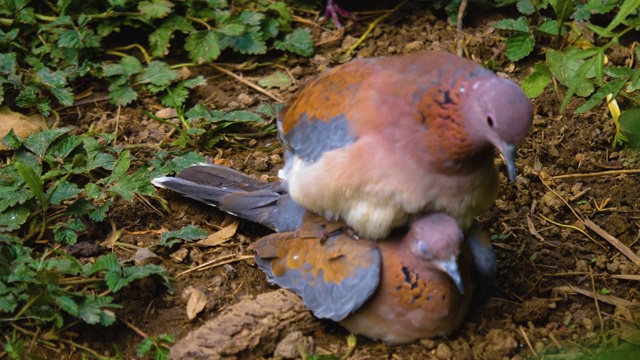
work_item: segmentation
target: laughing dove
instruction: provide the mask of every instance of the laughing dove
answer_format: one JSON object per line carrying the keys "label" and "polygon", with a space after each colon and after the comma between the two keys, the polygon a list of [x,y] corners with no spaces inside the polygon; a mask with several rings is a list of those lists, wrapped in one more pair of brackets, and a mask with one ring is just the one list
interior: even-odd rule
{"label": "laughing dove", "polygon": [[278,135],[286,149],[285,166],[279,174],[294,201],[302,206],[331,220],[342,219],[360,235],[373,239],[384,239],[393,228],[406,224],[410,218],[423,212],[445,212],[455,218],[462,229],[469,229],[474,217],[487,211],[496,198],[498,179],[493,159],[493,147],[497,148],[505,158],[509,179],[515,179],[515,146],[526,136],[532,120],[532,108],[529,100],[517,84],[483,68],[475,62],[444,52],[421,52],[402,56],[355,60],[327,71],[312,80],[287,103],[278,117]]}
{"label": "laughing dove", "polygon": [[302,228],[293,232],[277,233],[264,237],[255,243],[256,262],[271,282],[296,292],[316,317],[330,319],[339,323],[351,332],[393,344],[446,335],[458,328],[466,314],[472,294],[471,276],[472,262],[469,245],[454,219],[445,214],[423,214],[411,223],[408,230],[394,231],[390,238],[378,242],[350,237],[344,223],[332,223],[321,217],[308,212],[304,215]]}

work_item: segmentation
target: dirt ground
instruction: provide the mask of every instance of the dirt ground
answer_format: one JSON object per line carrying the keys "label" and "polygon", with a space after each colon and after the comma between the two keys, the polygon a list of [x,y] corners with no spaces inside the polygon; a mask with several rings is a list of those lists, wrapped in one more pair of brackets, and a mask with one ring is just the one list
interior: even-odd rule
{"label": "dirt ground", "polygon": [[[625,170],[637,168],[636,153],[611,147],[615,126],[604,105],[580,116],[571,113],[583,100],[573,100],[565,113],[559,113],[559,95],[550,89],[534,101],[535,118],[530,134],[519,147],[516,183],[506,181],[504,165],[496,160],[501,174],[501,192],[493,209],[480,220],[491,235],[500,261],[499,275],[493,284],[477,289],[469,314],[460,329],[447,338],[431,339],[394,347],[360,337],[351,359],[520,359],[525,358],[570,359],[591,358],[597,354],[604,359],[640,359],[639,267],[584,223],[591,221],[634,253],[640,255],[639,232],[640,208],[639,199],[640,175]],[[172,334],[178,340],[218,316],[223,309],[254,296],[276,290],[251,260],[251,242],[270,231],[242,220],[236,234],[229,242],[213,247],[184,246],[187,257],[179,263],[168,253],[159,253],[163,264],[175,278],[175,294],[170,294],[150,282],[139,282],[118,296],[124,307],[116,315],[149,335]],[[358,57],[397,55],[431,48],[455,52],[455,30],[446,21],[446,14],[419,7],[408,6],[377,25],[353,56]],[[176,230],[187,224],[196,224],[212,234],[234,218],[168,191],[161,192],[171,208],[170,214],[141,202],[122,204],[112,217],[118,228],[126,230],[120,241],[142,246],[159,242],[161,229]],[[145,117],[137,108],[115,109],[103,101],[74,109],[62,121],[86,130],[91,124],[100,131],[113,132],[118,123],[119,144],[154,144],[170,138],[169,128]],[[295,57],[281,64],[296,78],[295,86],[270,92],[286,100],[313,75],[338,63],[342,52],[362,34],[375,17],[362,16],[358,22],[346,21],[345,33],[334,33],[322,27],[308,25],[319,43],[316,55],[310,59]],[[465,56],[482,61],[493,60],[498,72],[518,81],[528,74],[545,49],[539,48],[536,55],[516,66],[505,58],[500,35],[490,27],[505,14],[472,9],[465,19]],[[236,145],[221,143],[216,152],[204,154],[221,163],[255,176],[273,180],[283,163],[281,146],[269,152],[250,150],[267,148],[277,143],[276,137],[264,137]],[[213,68],[204,66],[190,71],[205,76],[209,85],[199,88],[193,100],[221,110],[250,109],[272,100]],[[140,335],[122,321],[109,328],[83,331],[76,341],[109,355],[133,360]],[[348,333],[334,323],[303,318],[291,325],[312,339],[315,354],[346,354]],[[185,291],[189,287],[201,289],[206,297],[206,307],[194,320],[187,320]],[[252,83],[280,68],[264,67],[241,75]],[[610,58],[618,66],[633,55],[631,50],[619,45]],[[183,273],[196,265],[218,259],[221,265],[202,271]],[[157,99],[147,98],[141,106],[152,112],[162,109]],[[253,356],[246,353],[239,358],[271,357],[264,353]],[[142,148],[137,156],[154,156]]]}

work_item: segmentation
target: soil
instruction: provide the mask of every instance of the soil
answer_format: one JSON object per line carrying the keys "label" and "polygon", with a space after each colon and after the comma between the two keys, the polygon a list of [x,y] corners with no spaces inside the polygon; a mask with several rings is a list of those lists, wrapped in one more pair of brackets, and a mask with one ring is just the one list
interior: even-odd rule
{"label": "soil", "polygon": [[[486,231],[492,236],[500,264],[498,278],[491,284],[478,288],[467,318],[459,330],[445,338],[429,339],[395,347],[360,337],[350,359],[579,359],[595,357],[627,359],[640,356],[639,267],[605,239],[584,225],[590,220],[632,252],[639,256],[640,175],[625,171],[637,167],[635,152],[613,148],[614,123],[604,104],[582,115],[572,113],[584,100],[572,100],[566,112],[559,113],[561,95],[550,89],[533,101],[535,117],[530,134],[518,147],[518,176],[514,184],[507,181],[503,164],[496,160],[501,174],[501,193],[492,210],[480,219]],[[187,256],[179,262],[168,253],[159,253],[163,265],[175,279],[173,295],[151,281],[141,281],[117,295],[123,309],[117,311],[118,322],[110,328],[84,328],[75,340],[105,355],[133,359],[141,338],[134,327],[149,335],[172,334],[178,341],[241,302],[252,302],[257,295],[276,291],[251,259],[251,242],[270,231],[242,220],[232,239],[215,247],[182,246]],[[232,216],[167,191],[161,191],[171,210],[166,213],[159,204],[140,201],[120,204],[111,216],[117,228],[126,230],[119,241],[143,246],[159,242],[159,231],[174,230],[191,223],[213,233],[235,220]],[[428,49],[455,51],[455,29],[447,22],[445,14],[420,6],[409,5],[377,25],[352,55],[356,57],[388,56]],[[168,127],[151,120],[135,107],[115,109],[103,101],[72,108],[61,120],[84,131],[92,125],[96,131],[117,132],[119,145],[171,143],[175,136]],[[319,44],[316,55],[310,59],[290,56],[284,61],[271,59],[295,77],[295,85],[283,90],[268,90],[285,101],[312,76],[345,60],[343,52],[361,36],[377,15],[360,15],[359,21],[345,20],[346,30],[339,32],[308,24]],[[506,14],[471,8],[464,22],[464,56],[491,64],[498,73],[520,82],[544,54],[542,46],[527,60],[515,65],[505,58],[502,37],[490,27]],[[281,146],[264,152],[278,142],[274,135],[240,142],[221,142],[216,150],[205,154],[215,161],[260,178],[274,180],[283,163]],[[193,100],[221,110],[251,109],[272,100],[210,66],[190,70],[207,78],[208,85],[198,88]],[[304,332],[290,343],[312,345],[313,353],[343,355],[348,351],[346,331],[336,324],[303,316],[287,320],[287,330]],[[269,337],[255,340],[262,343],[253,352],[238,350],[239,358],[269,357],[281,338]],[[186,297],[195,288],[204,292],[204,309],[192,320],[187,319]],[[612,61],[618,65],[632,60],[632,50],[620,45],[612,50]],[[242,73],[243,78],[253,82],[282,68],[266,67]],[[162,108],[157,98],[146,98],[140,106],[152,113]],[[220,265],[203,271],[184,271],[218,258]],[[149,158],[154,154],[143,147],[136,155]],[[123,257],[133,256],[122,249],[117,249]]]}

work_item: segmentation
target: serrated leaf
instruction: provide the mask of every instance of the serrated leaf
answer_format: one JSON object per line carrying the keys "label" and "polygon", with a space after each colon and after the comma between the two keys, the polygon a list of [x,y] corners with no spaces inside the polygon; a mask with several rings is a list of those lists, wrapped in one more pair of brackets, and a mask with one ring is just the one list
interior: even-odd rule
{"label": "serrated leaf", "polygon": [[266,44],[259,33],[256,28],[249,31],[239,36],[227,36],[220,34],[219,40],[220,48],[224,49],[228,47],[242,54],[262,54],[266,53]]}
{"label": "serrated leaf", "polygon": [[575,73],[574,77],[569,80],[568,88],[565,97],[561,106],[561,111],[563,111],[571,98],[575,94],[580,96],[585,97],[593,93],[594,89],[593,83],[589,80],[587,75],[589,71],[593,71],[597,58],[595,57],[583,62],[578,68]]}
{"label": "serrated leaf", "polygon": [[106,217],[112,203],[112,201],[107,201],[99,207],[97,208],[93,211],[89,213],[89,218],[95,222],[99,222],[103,221]]}
{"label": "serrated leaf", "polygon": [[552,81],[552,76],[547,66],[542,62],[538,62],[535,66],[533,72],[530,74],[522,81],[521,86],[526,95],[530,98],[534,98],[540,95],[544,90]]}
{"label": "serrated leaf", "polygon": [[0,186],[0,199],[3,199],[0,203],[0,212],[4,211],[4,210],[17,204],[23,204],[27,201],[33,198],[33,193],[29,191],[23,187],[23,183],[17,182],[18,183],[6,186]]}
{"label": "serrated leaf", "polygon": [[62,181],[61,183],[56,186],[53,191],[51,187],[47,193],[47,198],[49,199],[49,203],[53,205],[60,205],[63,201],[75,198],[79,194],[83,191],[74,183],[71,183],[66,181]]}
{"label": "serrated leaf", "polygon": [[21,225],[25,223],[27,219],[31,212],[27,206],[18,205],[7,209],[0,214],[0,232],[8,232],[13,231],[19,229]]}
{"label": "serrated leaf", "polygon": [[87,268],[84,273],[87,277],[88,276],[92,275],[98,272],[107,271],[111,271],[120,272],[121,267],[115,254],[111,253],[110,254],[104,255],[99,257],[94,264],[87,264]]}
{"label": "serrated leaf", "polygon": [[211,30],[207,31],[200,31],[191,33],[186,40],[185,48],[189,53],[189,58],[193,61],[199,64],[202,64],[206,62],[210,62],[218,58],[221,52],[221,48],[219,43],[218,36],[215,31]]}
{"label": "serrated leaf", "polygon": [[112,103],[117,106],[124,106],[128,105],[137,99],[138,96],[137,93],[129,83],[125,84],[124,86],[112,84],[109,87],[109,97]]}
{"label": "serrated leaf", "polygon": [[314,54],[314,41],[312,35],[307,30],[303,29],[297,29],[286,35],[282,41],[276,41],[274,44],[275,47],[280,50],[285,50],[302,56],[309,57]]}
{"label": "serrated leaf", "polygon": [[514,35],[507,38],[505,44],[505,53],[508,59],[515,62],[520,60],[529,55],[533,50],[535,46],[535,37],[530,34],[523,34],[521,35]]}
{"label": "serrated leaf", "polygon": [[234,123],[239,122],[262,122],[262,118],[258,115],[254,113],[242,110],[235,110],[237,111],[232,111],[224,115],[220,120],[227,121]]}
{"label": "serrated leaf", "polygon": [[[596,54],[600,50],[596,49],[594,54],[592,51],[584,51],[574,48],[570,48],[562,52],[549,49],[546,55],[546,62],[553,76],[563,85],[572,90],[568,91],[567,97],[564,102],[568,102],[574,93],[580,96],[587,96],[594,92],[593,83],[589,79],[595,77],[594,60],[597,58],[593,58],[588,61],[582,60],[586,56]],[[583,64],[588,62],[591,67],[588,67]]]}
{"label": "serrated leaf", "polygon": [[183,240],[190,242],[202,239],[206,237],[207,235],[206,231],[196,226],[192,225],[188,225],[176,231],[169,231],[161,234],[161,240],[159,244],[161,246],[171,247],[175,244],[180,242]]}
{"label": "serrated leaf", "polygon": [[504,19],[497,22],[493,27],[493,28],[528,34],[530,31],[530,27],[528,22],[525,17],[520,17],[517,19]]}
{"label": "serrated leaf", "polygon": [[291,86],[292,82],[291,78],[283,72],[273,72],[272,74],[262,78],[258,82],[262,87],[269,88],[286,88]]}
{"label": "serrated leaf", "polygon": [[78,136],[69,136],[69,137],[56,141],[47,149],[45,153],[47,157],[54,159],[58,161],[66,159],[75,149],[83,143],[82,137]]}
{"label": "serrated leaf", "polygon": [[152,61],[149,65],[146,70],[140,78],[139,82],[143,84],[150,84],[159,87],[165,87],[171,84],[172,82],[180,77],[180,73],[176,71],[171,69],[167,63],[159,61]]}
{"label": "serrated leaf", "polygon": [[532,0],[521,0],[517,2],[517,8],[519,12],[525,15],[529,15],[533,14],[536,10],[535,7],[531,1]]}
{"label": "serrated leaf", "polygon": [[3,137],[2,142],[2,143],[6,148],[10,150],[14,150],[18,148],[22,145],[22,141],[14,132],[13,128],[11,128],[8,134]]}
{"label": "serrated leaf", "polygon": [[61,47],[73,48],[77,49],[86,48],[95,48],[100,46],[100,38],[91,29],[83,28],[73,28],[71,29],[62,31],[58,40],[58,45]]}
{"label": "serrated leaf", "polygon": [[179,108],[185,103],[189,96],[189,92],[181,83],[180,85],[173,87],[161,96],[161,101],[164,106],[170,108]]}
{"label": "serrated leaf", "polygon": [[61,309],[74,317],[78,315],[79,309],[78,305],[75,302],[72,298],[65,296],[53,296],[53,298],[57,306]]}
{"label": "serrated leaf", "polygon": [[150,20],[158,18],[162,18],[168,15],[171,11],[171,9],[174,5],[170,1],[164,0],[153,0],[149,1],[141,1],[138,6],[138,9],[145,18]]}
{"label": "serrated leaf", "polygon": [[50,129],[35,133],[26,138],[23,142],[23,144],[26,148],[32,152],[39,158],[44,157],[46,151],[51,144],[58,138],[73,129],[70,127],[62,127],[58,128]]}
{"label": "serrated leaf", "polygon": [[195,78],[186,80],[181,83],[187,88],[191,89],[198,86],[202,86],[208,84],[203,76],[198,76]]}
{"label": "serrated leaf", "polygon": [[[546,20],[545,20],[537,27],[535,31],[536,33],[540,33],[551,36],[558,36],[558,23],[556,20],[548,19]],[[563,35],[564,33],[563,29],[560,29],[561,31],[560,35]]]}
{"label": "serrated leaf", "polygon": [[77,242],[77,235],[72,229],[68,229],[61,225],[60,226],[56,225],[54,228],[54,239],[57,243],[61,244],[72,245]]}
{"label": "serrated leaf", "polygon": [[62,72],[51,72],[48,68],[44,68],[36,72],[36,76],[39,83],[52,93],[61,104],[65,106],[71,106],[74,100],[72,90],[66,87],[67,83],[67,80],[65,76]]}
{"label": "serrated leaf", "polygon": [[105,296],[95,297],[91,295],[87,295],[78,305],[78,317],[88,324],[99,324],[105,326],[112,325],[115,321],[115,314],[112,312],[107,310],[103,310],[103,308],[121,308],[121,306],[112,303],[113,299],[109,296]]}
{"label": "serrated leaf", "polygon": [[154,347],[154,343],[152,337],[148,337],[144,339],[138,344],[138,346],[136,352],[136,356],[137,354],[138,358],[142,358]]}
{"label": "serrated leaf", "polygon": [[233,23],[231,24],[226,24],[218,28],[217,29],[217,33],[222,34],[228,36],[239,36],[243,34],[245,30],[245,26],[241,24],[237,24]]}

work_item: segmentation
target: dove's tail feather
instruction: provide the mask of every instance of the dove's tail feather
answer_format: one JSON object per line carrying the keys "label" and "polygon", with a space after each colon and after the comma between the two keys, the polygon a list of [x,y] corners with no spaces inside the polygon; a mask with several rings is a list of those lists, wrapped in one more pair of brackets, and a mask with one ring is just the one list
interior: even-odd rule
{"label": "dove's tail feather", "polygon": [[175,177],[163,177],[155,178],[152,182],[155,186],[171,190],[190,198],[218,208],[224,211],[253,222],[259,223],[278,232],[293,231],[301,226],[304,209],[298,205],[292,200],[284,186],[280,182],[270,183],[256,179],[227,167],[211,164],[201,164],[186,168]]}

